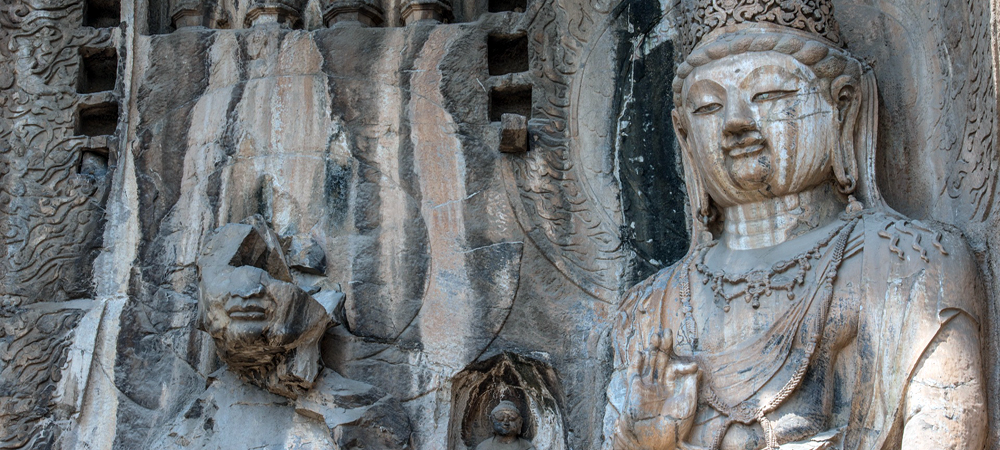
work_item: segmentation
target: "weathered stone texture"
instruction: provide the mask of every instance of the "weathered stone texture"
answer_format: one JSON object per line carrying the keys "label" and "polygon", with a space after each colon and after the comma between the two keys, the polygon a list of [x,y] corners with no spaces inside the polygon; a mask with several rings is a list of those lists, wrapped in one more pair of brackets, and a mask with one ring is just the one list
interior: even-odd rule
{"label": "weathered stone texture", "polygon": [[[237,0],[13,0],[0,3],[0,341],[0,448],[139,448],[183,428],[171,438],[199,436],[208,417],[259,416],[263,412],[215,411],[188,414],[193,405],[243,395],[281,404],[283,396],[222,383],[215,342],[198,328],[199,254],[212,230],[259,214],[281,241],[296,282],[305,289],[338,286],[346,296],[321,344],[325,402],[350,404],[360,417],[329,438],[348,448],[384,419],[395,424],[386,441],[419,449],[471,449],[491,432],[482,418],[505,395],[522,408],[533,445],[539,449],[600,449],[612,360],[610,332],[624,290],[683,256],[690,246],[691,215],[670,119],[677,33],[667,1],[460,0],[441,2],[296,0],[280,13],[259,8],[278,3]],[[983,325],[987,354],[996,354],[1000,208],[996,208],[996,2],[939,0],[871,2],[836,0],[835,5],[847,48],[872,68],[879,79],[878,176],[889,205],[913,217],[942,221],[963,230],[983,268],[991,298]],[[988,367],[993,449],[1000,437],[1000,365]],[[313,416],[286,408],[280,414],[288,424]],[[253,26],[255,6],[277,23]]]}
{"label": "weathered stone texture", "polygon": [[[504,351],[540,355],[559,372],[574,373],[606,365],[602,319],[620,281],[598,268],[620,266],[613,214],[593,203],[593,188],[612,193],[610,158],[593,156],[580,170],[560,161],[584,158],[572,151],[567,126],[582,127],[564,102],[572,79],[547,80],[545,75],[568,71],[573,62],[560,59],[556,69],[550,57],[570,17],[551,17],[555,22],[534,23],[528,14],[493,14],[478,24],[446,26],[419,24],[404,28],[339,27],[308,32],[275,28],[219,31],[190,28],[142,39],[148,46],[134,80],[139,91],[134,143],[143,240],[126,316],[151,318],[119,337],[118,371],[124,391],[138,401],[119,408],[122,447],[163,426],[204,383],[192,382],[213,370],[209,343],[193,331],[194,257],[207,232],[220,224],[261,213],[282,240],[313,241],[325,254],[325,278],[342,284],[346,297],[343,326],[334,329],[324,344],[324,362],[347,377],[379,386],[402,401],[414,425],[413,446],[425,449],[443,445],[448,429],[451,379],[470,364]],[[556,146],[533,144],[548,160],[519,156],[513,162],[498,151],[499,127],[489,122],[490,86],[506,83],[529,87],[558,81],[558,91],[543,86],[528,106],[543,116],[529,123]],[[596,444],[604,370],[566,379],[558,397],[566,421],[579,424],[566,437],[580,447]],[[504,77],[488,76],[485,39],[490,32],[533,33],[530,72]],[[573,188],[572,203],[545,207],[564,218],[554,221],[513,211],[511,201],[522,202],[517,186],[524,178],[517,173],[546,177]],[[591,241],[609,253],[602,266],[564,268],[572,280],[559,275],[547,258],[585,263]],[[573,237],[567,230],[586,229],[578,214],[601,214],[607,238]],[[520,224],[529,224],[550,254],[540,254]],[[556,175],[559,171],[603,179],[598,186]],[[191,376],[167,396],[146,396]],[[606,129],[611,121],[595,115],[586,126]],[[575,285],[606,276],[599,290]],[[536,288],[525,276],[547,280]],[[533,14],[555,14],[546,6]],[[535,205],[544,198],[523,197]],[[592,30],[575,30],[584,38]],[[610,91],[601,100],[610,106]],[[179,79],[192,80],[174,88]]]}

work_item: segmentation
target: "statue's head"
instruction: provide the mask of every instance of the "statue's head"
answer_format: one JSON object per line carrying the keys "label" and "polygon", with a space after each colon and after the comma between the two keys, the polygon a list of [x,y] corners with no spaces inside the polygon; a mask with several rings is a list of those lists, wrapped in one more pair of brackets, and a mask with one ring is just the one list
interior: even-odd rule
{"label": "statue's head", "polygon": [[503,400],[492,410],[490,416],[493,426],[495,434],[499,436],[510,437],[519,436],[521,432],[523,420],[520,412],[515,404],[507,400]]}
{"label": "statue's head", "polygon": [[245,224],[228,224],[216,230],[205,245],[198,262],[200,277],[200,326],[214,338],[220,358],[242,378],[276,393],[294,398],[298,392],[310,388],[319,369],[319,341],[326,329],[331,325],[330,306],[322,303],[294,283],[277,237],[258,216]]}
{"label": "statue's head", "polygon": [[831,181],[846,195],[854,192],[859,178],[856,149],[864,97],[870,94],[874,81],[866,75],[863,65],[842,49],[831,6],[825,0],[693,0],[682,2],[688,8],[679,47],[684,60],[679,64],[673,86],[675,106],[672,118],[690,178],[694,177],[697,212],[701,217],[712,217],[711,205],[724,207],[797,193]]}

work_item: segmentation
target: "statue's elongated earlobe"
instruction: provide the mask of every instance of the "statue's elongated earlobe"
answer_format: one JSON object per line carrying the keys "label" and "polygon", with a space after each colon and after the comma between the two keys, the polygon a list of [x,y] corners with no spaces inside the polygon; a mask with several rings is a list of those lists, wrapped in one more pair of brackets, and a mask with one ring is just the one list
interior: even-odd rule
{"label": "statue's elongated earlobe", "polygon": [[697,245],[703,231],[707,231],[711,223],[717,219],[711,200],[697,169],[697,162],[693,154],[685,121],[681,112],[676,107],[671,114],[674,129],[682,156],[682,164],[684,168],[684,177],[689,199],[690,211],[693,219],[691,241],[693,245]]}
{"label": "statue's elongated earlobe", "polygon": [[840,126],[837,144],[833,146],[831,158],[833,172],[838,184],[838,190],[844,194],[852,194],[857,187],[858,171],[857,166],[854,135],[859,111],[860,99],[855,85],[856,81],[853,76],[843,75],[836,78],[831,84],[831,97],[837,110],[838,121]]}

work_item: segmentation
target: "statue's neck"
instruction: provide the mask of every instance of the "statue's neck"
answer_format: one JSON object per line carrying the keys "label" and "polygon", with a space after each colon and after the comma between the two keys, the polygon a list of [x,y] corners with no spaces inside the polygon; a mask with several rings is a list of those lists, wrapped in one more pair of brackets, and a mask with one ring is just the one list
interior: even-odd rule
{"label": "statue's neck", "polygon": [[497,442],[505,444],[513,443],[514,442],[518,439],[518,435],[516,434],[508,435],[506,436],[497,434],[496,437]]}
{"label": "statue's neck", "polygon": [[830,182],[809,190],[771,199],[728,207],[723,210],[725,226],[722,235],[722,240],[730,249],[739,250],[759,249],[777,245],[835,220],[844,209],[844,204]]}

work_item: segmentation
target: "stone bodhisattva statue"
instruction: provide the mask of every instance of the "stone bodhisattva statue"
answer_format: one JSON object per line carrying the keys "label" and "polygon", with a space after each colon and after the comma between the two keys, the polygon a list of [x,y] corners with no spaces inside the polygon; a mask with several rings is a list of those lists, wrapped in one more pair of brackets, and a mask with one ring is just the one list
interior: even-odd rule
{"label": "stone bodhisattva statue", "polygon": [[345,295],[334,289],[309,293],[297,284],[277,237],[257,215],[246,223],[224,225],[211,235],[199,259],[201,328],[213,337],[218,355],[227,366],[209,377],[209,386],[171,425],[167,436],[156,437],[151,443],[152,448],[272,448],[327,449],[354,448],[363,443],[364,448],[393,450],[409,448],[410,423],[398,402],[371,385],[347,379],[320,364],[320,339],[332,323],[332,314]]}
{"label": "stone bodhisattva statue", "polygon": [[981,365],[978,309],[984,300],[975,263],[960,236],[899,215],[883,203],[874,182],[874,152],[877,97],[873,74],[844,50],[829,2],[822,0],[694,0],[681,2],[684,16],[677,47],[684,59],[675,73],[673,122],[682,153],[692,210],[697,213],[687,257],[633,288],[623,302],[616,325],[615,362],[605,423],[606,449],[641,449],[980,449],[986,434],[985,399]]}
{"label": "stone bodhisattva statue", "polygon": [[494,435],[480,443],[475,450],[534,450],[535,448],[531,442],[521,436],[523,420],[520,412],[515,404],[507,400],[503,400],[491,411],[490,416],[494,431]]}

